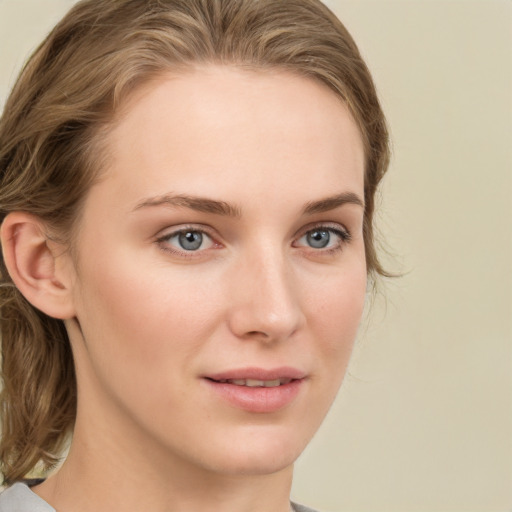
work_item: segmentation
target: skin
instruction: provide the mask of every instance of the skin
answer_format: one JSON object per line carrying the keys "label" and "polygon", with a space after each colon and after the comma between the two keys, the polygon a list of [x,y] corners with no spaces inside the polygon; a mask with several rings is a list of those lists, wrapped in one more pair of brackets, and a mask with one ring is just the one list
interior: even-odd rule
{"label": "skin", "polygon": [[[68,293],[66,320],[75,358],[79,394],[77,422],[71,452],[60,471],[35,490],[55,508],[68,512],[114,510],[287,512],[293,464],[318,428],[333,401],[344,376],[363,309],[366,287],[366,267],[362,232],[363,208],[364,176],[364,150],[359,131],[346,106],[329,89],[309,79],[282,72],[249,71],[211,65],[176,76],[167,75],[143,86],[128,100],[107,138],[110,162],[102,180],[90,189],[81,215],[74,253],[52,250],[60,287]],[[203,376],[247,366],[260,368],[293,367],[305,373],[297,396],[284,407],[270,414],[239,409],[211,391]],[[196,210],[190,202],[161,201],[163,195],[203,197],[229,204],[235,216]],[[176,232],[185,228],[206,232],[199,250],[184,251]],[[327,248],[310,247],[311,235],[319,226],[331,236]],[[338,201],[304,214],[309,204],[345,194],[349,202]],[[335,233],[350,233],[350,241]]]}

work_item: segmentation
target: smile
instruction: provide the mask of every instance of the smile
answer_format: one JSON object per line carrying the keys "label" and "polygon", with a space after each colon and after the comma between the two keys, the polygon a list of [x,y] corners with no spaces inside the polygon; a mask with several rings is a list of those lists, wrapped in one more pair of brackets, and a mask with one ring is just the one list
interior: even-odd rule
{"label": "smile", "polygon": [[268,380],[246,379],[225,379],[216,381],[216,382],[233,384],[238,386],[257,387],[264,387],[268,388],[275,387],[289,383],[293,380],[290,378],[277,378],[279,379]]}
{"label": "smile", "polygon": [[216,399],[232,407],[252,413],[274,413],[290,406],[307,386],[307,376],[303,371],[289,367],[282,367],[273,369],[251,368],[242,368],[211,375],[204,376],[203,380]]}

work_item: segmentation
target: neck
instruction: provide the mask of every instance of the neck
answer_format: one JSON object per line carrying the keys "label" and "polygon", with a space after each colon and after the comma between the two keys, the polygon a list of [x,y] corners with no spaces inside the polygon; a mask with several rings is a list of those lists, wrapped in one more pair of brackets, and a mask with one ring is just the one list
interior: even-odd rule
{"label": "neck", "polygon": [[123,510],[123,512],[135,512],[139,510],[193,512],[214,510],[220,512],[286,512],[290,510],[289,499],[292,477],[292,465],[272,474],[250,474],[246,472],[221,474],[185,460],[174,454],[166,453],[161,446],[153,446],[134,432],[121,432],[116,428],[106,428],[105,422],[100,426],[101,420],[92,425],[94,416],[88,415],[89,422],[79,412],[72,444],[68,457],[59,471],[33,490],[58,511],[79,512]]}

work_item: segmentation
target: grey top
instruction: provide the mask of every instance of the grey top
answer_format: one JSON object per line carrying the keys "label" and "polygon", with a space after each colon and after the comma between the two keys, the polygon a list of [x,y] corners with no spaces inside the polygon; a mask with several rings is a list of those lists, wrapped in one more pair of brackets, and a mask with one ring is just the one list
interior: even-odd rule
{"label": "grey top", "polygon": [[[24,483],[15,483],[0,494],[0,512],[55,512],[57,511],[37,495]],[[293,503],[291,505],[294,512],[317,512],[304,506]]]}
{"label": "grey top", "polygon": [[0,494],[0,512],[56,512],[55,509],[48,504],[31,490],[25,483],[15,483]]}

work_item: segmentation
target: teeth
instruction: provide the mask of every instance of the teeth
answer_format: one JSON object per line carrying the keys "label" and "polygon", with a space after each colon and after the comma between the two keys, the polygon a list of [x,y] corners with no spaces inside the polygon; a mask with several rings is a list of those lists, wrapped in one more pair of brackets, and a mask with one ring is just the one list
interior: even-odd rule
{"label": "teeth", "polygon": [[251,379],[232,379],[225,381],[220,382],[227,382],[234,385],[250,387],[276,387],[280,385],[289,383],[292,379],[277,379],[265,381],[261,380]]}
{"label": "teeth", "polygon": [[245,385],[248,387],[263,387],[265,383],[264,381],[252,379],[247,379]]}

